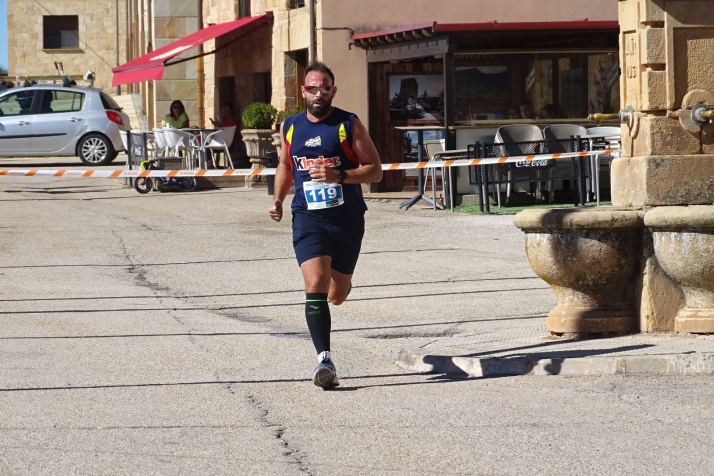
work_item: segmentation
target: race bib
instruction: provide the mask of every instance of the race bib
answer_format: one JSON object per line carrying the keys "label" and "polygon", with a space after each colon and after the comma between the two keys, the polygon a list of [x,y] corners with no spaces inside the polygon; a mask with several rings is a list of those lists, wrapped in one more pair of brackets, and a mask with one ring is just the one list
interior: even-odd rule
{"label": "race bib", "polygon": [[303,182],[303,188],[305,195],[308,210],[313,210],[330,208],[342,205],[344,202],[343,197],[343,193],[341,184],[336,184],[320,182],[311,182]]}

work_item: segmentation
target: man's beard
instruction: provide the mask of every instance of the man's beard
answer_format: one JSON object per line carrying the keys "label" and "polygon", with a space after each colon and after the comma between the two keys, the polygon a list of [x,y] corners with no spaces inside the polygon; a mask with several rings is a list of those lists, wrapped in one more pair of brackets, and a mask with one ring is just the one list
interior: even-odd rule
{"label": "man's beard", "polygon": [[[329,113],[331,106],[332,98],[327,99],[325,98],[317,99],[317,98],[310,101],[308,100],[306,101],[307,109],[313,116],[319,118],[323,117]],[[315,104],[317,101],[320,105],[320,108],[315,108]]]}

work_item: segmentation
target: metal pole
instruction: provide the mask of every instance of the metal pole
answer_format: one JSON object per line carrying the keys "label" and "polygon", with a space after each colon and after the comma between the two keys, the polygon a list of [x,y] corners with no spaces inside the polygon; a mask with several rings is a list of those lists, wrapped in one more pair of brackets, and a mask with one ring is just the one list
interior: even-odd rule
{"label": "metal pole", "polygon": [[[417,130],[418,146],[418,161],[420,164],[423,160],[423,130]],[[424,186],[425,188],[424,179],[424,172],[423,168],[418,168],[418,194],[421,195],[424,193]]]}
{"label": "metal pole", "polygon": [[447,167],[449,182],[449,187],[450,205],[451,211],[454,212],[454,205],[453,180],[452,167]]}
{"label": "metal pole", "polygon": [[[119,66],[120,57],[119,48],[119,0],[116,0],[115,4],[116,16],[115,26],[116,28],[116,65]],[[117,85],[115,91],[117,95],[121,95],[121,86]]]}
{"label": "metal pole", "polygon": [[435,193],[436,189],[435,185],[436,177],[436,167],[432,168],[432,187],[433,207],[435,212],[437,208],[436,203],[436,198]]}
{"label": "metal pole", "polygon": [[[204,52],[203,43],[198,45],[198,51],[199,55],[196,62],[197,80],[197,108],[200,129],[205,127],[205,108],[204,104],[205,86],[204,58],[202,56]],[[202,0],[197,1],[198,30],[204,29],[203,28]]]}
{"label": "metal pole", "polygon": [[309,36],[309,50],[308,48],[309,56],[309,63],[310,63],[316,60],[315,35],[315,30],[316,26],[315,17],[314,0],[308,0],[309,4],[310,29]]}

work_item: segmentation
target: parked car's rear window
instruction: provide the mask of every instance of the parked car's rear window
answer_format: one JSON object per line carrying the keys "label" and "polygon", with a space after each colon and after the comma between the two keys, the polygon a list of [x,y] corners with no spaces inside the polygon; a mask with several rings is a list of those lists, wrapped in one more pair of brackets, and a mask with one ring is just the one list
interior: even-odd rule
{"label": "parked car's rear window", "polygon": [[113,100],[110,96],[103,92],[100,92],[102,103],[105,109],[117,111],[121,111],[122,108]]}
{"label": "parked car's rear window", "polygon": [[60,90],[52,90],[48,91],[44,91],[39,111],[40,114],[49,113],[56,113],[81,111],[83,107],[85,99],[85,94],[75,92]]}

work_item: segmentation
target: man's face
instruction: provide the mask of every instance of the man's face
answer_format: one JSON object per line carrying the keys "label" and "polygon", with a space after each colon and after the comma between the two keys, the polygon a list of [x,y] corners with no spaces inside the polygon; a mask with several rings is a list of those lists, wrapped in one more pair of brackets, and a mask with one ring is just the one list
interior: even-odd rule
{"label": "man's face", "polygon": [[[303,86],[302,93],[306,101],[307,110],[315,117],[320,118],[329,113],[332,101],[336,93],[336,87],[333,86],[330,76],[324,73],[317,71],[310,71],[305,79],[305,86]],[[311,87],[320,88],[326,87],[331,88],[330,92],[324,93],[318,90],[312,93],[306,89]]]}
{"label": "man's face", "polygon": [[221,109],[221,112],[223,116],[227,117],[231,115],[231,110],[229,107],[225,106],[224,105]]}
{"label": "man's face", "polygon": [[520,106],[520,110],[522,118],[526,119],[530,119],[532,116],[532,111],[530,106],[525,104]]}

